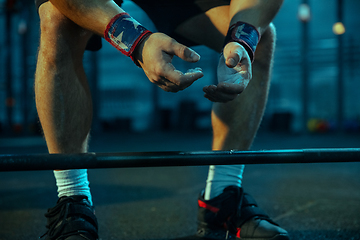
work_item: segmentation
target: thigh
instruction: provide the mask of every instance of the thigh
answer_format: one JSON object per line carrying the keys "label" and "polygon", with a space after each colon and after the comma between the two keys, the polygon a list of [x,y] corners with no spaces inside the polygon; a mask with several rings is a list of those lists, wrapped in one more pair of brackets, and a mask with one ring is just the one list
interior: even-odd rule
{"label": "thigh", "polygon": [[189,19],[181,24],[175,29],[175,33],[178,35],[188,39],[200,45],[204,45],[218,52],[221,52],[223,47],[225,36],[226,36],[230,21],[229,16],[229,5],[225,5],[212,8],[208,10],[202,14],[195,16]]}

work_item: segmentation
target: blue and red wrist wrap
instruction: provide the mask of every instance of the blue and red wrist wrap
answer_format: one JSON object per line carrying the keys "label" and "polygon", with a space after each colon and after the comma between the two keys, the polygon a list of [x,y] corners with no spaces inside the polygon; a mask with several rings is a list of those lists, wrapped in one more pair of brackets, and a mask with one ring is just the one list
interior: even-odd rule
{"label": "blue and red wrist wrap", "polygon": [[256,48],[261,36],[257,29],[253,26],[247,23],[242,22],[238,22],[230,26],[230,27],[227,34],[225,38],[224,47],[227,43],[232,42],[237,42],[241,44],[249,54],[251,62],[253,62]]}
{"label": "blue and red wrist wrap", "polygon": [[133,59],[132,54],[137,45],[146,37],[152,33],[144,27],[134,19],[127,13],[124,12],[117,15],[110,21],[105,31],[104,36],[107,41],[117,49],[127,56],[131,57],[135,63],[138,63]]}

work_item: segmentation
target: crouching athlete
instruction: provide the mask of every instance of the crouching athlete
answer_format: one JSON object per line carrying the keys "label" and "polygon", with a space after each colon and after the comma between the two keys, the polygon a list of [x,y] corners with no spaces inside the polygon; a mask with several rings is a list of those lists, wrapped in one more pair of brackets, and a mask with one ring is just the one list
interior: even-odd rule
{"label": "crouching athlete", "polygon": [[[97,50],[101,48],[101,38],[105,39],[142,69],[150,81],[166,91],[177,92],[185,89],[204,75],[203,71],[196,67],[185,72],[178,71],[172,64],[172,57],[177,56],[185,61],[196,63],[201,57],[188,46],[204,45],[220,53],[217,71],[218,84],[203,87],[204,97],[213,102],[211,117],[213,132],[213,150],[249,150],[260,123],[266,104],[275,45],[275,29],[272,22],[282,4],[282,0],[152,0],[134,0],[151,18],[159,32],[151,32],[133,18],[121,8],[121,1],[101,0],[36,0],[40,21],[41,32],[35,82],[36,105],[49,153],[86,153],[92,117],[92,100],[82,61],[84,50]],[[289,240],[288,233],[271,220],[257,205],[254,199],[242,190],[241,184],[244,166],[240,165],[210,167],[204,191],[199,194],[198,229],[197,236],[207,239],[280,240]],[[54,170],[59,198],[55,206],[46,213],[48,230],[42,238],[50,240],[99,240],[97,219],[94,213],[86,168],[79,170]],[[122,81],[121,72],[118,81]]]}

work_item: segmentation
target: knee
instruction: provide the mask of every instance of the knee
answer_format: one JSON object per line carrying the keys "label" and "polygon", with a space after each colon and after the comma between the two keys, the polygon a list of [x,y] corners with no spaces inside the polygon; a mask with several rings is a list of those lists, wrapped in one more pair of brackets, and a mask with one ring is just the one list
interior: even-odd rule
{"label": "knee", "polygon": [[276,29],[275,25],[271,22],[263,34],[261,39],[268,40],[270,40],[275,41],[276,39]]}
{"label": "knee", "polygon": [[270,34],[272,34],[275,38],[276,34],[276,29],[275,25],[271,22],[269,25],[269,26],[267,30],[269,33]]}
{"label": "knee", "polygon": [[40,26],[41,36],[41,45],[47,45],[45,49],[50,54],[52,51],[58,54],[58,55],[66,50],[68,50],[73,53],[78,53],[82,55],[88,41],[92,34],[91,32],[84,29],[77,25],[65,16],[56,8],[49,2],[46,2],[39,7]]}
{"label": "knee", "polygon": [[271,75],[271,71],[273,64],[274,52],[275,50],[276,32],[274,24],[270,24],[261,37],[261,39],[256,49],[254,62],[253,62],[252,66],[253,80],[249,83],[254,82],[252,86],[257,86],[260,88],[267,86],[263,89],[268,89],[270,81]]}
{"label": "knee", "polygon": [[56,9],[50,2],[45,2],[47,3],[44,3],[40,6],[38,11],[40,19],[40,24],[41,36],[43,37],[45,36],[54,38],[54,39],[59,36],[63,36],[66,32],[70,26],[69,25],[69,21],[71,21],[67,18]]}
{"label": "knee", "polygon": [[260,41],[256,49],[255,56],[254,64],[259,64],[265,68],[268,68],[268,65],[272,62],[273,54],[274,56],[276,37],[276,30],[274,24],[270,23],[270,24],[266,29],[261,37]]}

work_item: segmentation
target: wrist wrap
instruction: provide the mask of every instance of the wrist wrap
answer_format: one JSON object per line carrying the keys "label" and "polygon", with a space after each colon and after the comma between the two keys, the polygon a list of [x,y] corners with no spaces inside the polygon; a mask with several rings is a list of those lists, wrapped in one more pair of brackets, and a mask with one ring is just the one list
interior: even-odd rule
{"label": "wrist wrap", "polygon": [[107,41],[117,49],[127,56],[131,57],[134,62],[137,63],[137,61],[134,61],[132,54],[137,45],[147,36],[151,34],[151,32],[141,25],[127,13],[124,12],[117,15],[109,22],[105,31],[104,36]]}
{"label": "wrist wrap", "polygon": [[227,34],[225,38],[224,46],[224,48],[227,43],[232,42],[237,42],[241,44],[249,54],[251,62],[253,62],[256,48],[257,45],[260,40],[260,34],[257,29],[253,26],[249,24],[242,22],[238,22],[230,26],[230,27]]}

